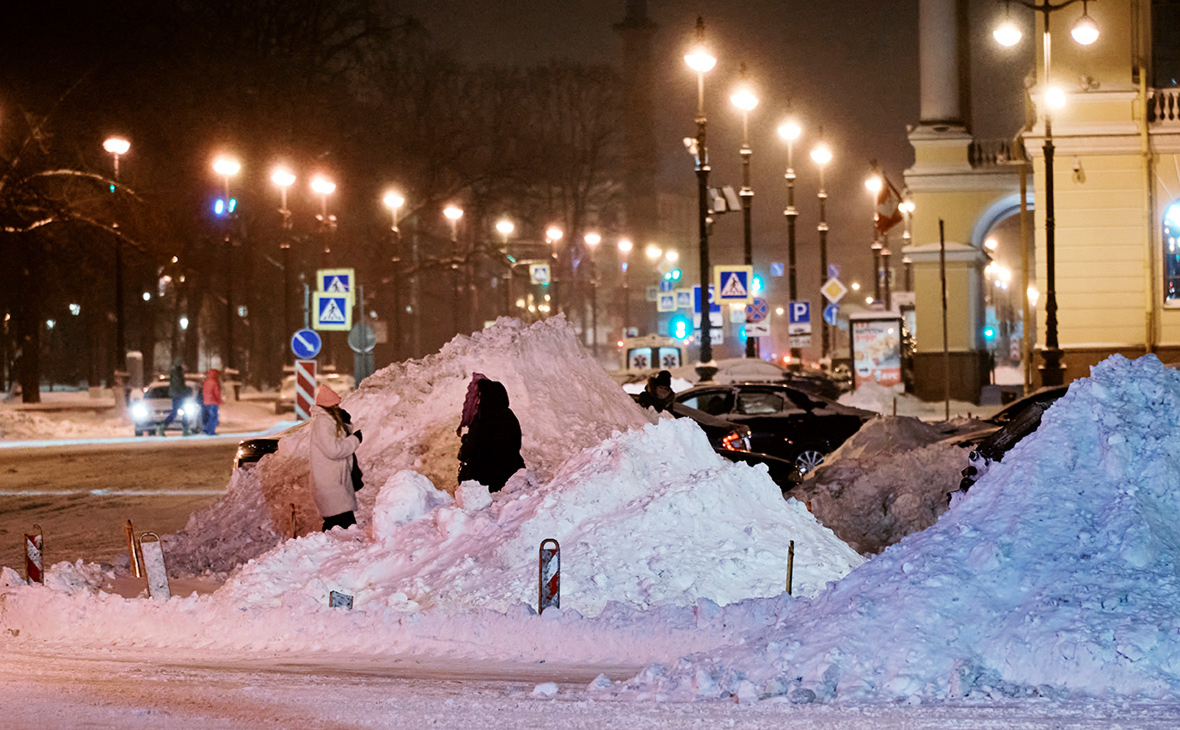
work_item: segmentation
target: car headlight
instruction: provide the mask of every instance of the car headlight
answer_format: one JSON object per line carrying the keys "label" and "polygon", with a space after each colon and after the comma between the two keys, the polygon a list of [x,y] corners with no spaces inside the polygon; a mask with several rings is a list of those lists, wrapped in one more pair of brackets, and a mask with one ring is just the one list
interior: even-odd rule
{"label": "car headlight", "polygon": [[195,417],[200,411],[198,404],[193,400],[190,399],[183,404],[179,411],[182,416]]}
{"label": "car headlight", "polygon": [[137,402],[131,406],[131,414],[133,419],[137,421],[142,421],[147,420],[149,413],[148,407],[142,402]]}

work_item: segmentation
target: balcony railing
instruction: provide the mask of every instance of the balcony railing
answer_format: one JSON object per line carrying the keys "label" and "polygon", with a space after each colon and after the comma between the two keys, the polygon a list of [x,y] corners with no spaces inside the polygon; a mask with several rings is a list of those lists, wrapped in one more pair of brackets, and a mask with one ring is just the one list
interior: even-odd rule
{"label": "balcony railing", "polygon": [[1011,139],[976,139],[971,142],[968,151],[969,162],[972,168],[983,168],[1003,166],[1022,161],[1023,157],[1020,149]]}
{"label": "balcony railing", "polygon": [[1147,112],[1147,119],[1149,123],[1163,123],[1180,121],[1180,89],[1150,89],[1148,93]]}

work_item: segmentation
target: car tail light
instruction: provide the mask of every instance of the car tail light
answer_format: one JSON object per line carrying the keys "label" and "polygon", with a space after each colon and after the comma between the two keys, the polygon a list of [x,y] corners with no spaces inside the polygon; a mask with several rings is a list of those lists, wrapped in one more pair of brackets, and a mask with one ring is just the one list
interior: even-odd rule
{"label": "car tail light", "polygon": [[723,437],[722,442],[722,447],[727,450],[736,451],[750,451],[750,446],[749,439],[743,436],[739,433],[735,432]]}

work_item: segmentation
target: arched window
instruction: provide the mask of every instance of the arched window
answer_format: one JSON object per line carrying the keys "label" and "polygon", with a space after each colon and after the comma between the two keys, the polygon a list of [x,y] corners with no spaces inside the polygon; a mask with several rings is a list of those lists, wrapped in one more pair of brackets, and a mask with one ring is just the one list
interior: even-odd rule
{"label": "arched window", "polygon": [[1165,281],[1165,302],[1180,302],[1180,201],[1176,201],[1169,205],[1165,212],[1163,224],[1163,233]]}

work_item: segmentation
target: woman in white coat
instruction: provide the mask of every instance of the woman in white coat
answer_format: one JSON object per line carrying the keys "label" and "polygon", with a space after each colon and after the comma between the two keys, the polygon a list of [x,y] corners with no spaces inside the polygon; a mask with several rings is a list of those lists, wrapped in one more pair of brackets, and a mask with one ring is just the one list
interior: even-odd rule
{"label": "woman in white coat", "polygon": [[353,455],[363,438],[359,429],[354,432],[346,422],[339,405],[342,399],[326,385],[319,385],[310,423],[310,484],[313,498],[323,519],[323,532],[338,526],[346,529],[356,523],[355,514],[357,503],[351,477],[351,463]]}

